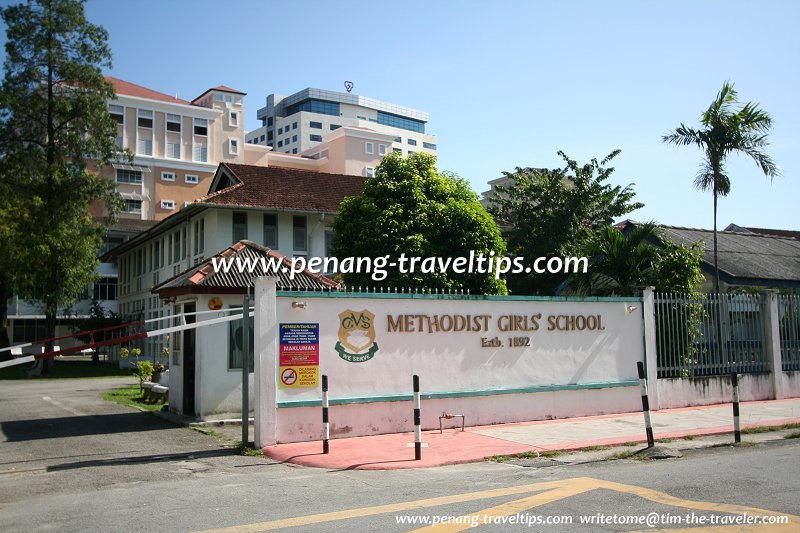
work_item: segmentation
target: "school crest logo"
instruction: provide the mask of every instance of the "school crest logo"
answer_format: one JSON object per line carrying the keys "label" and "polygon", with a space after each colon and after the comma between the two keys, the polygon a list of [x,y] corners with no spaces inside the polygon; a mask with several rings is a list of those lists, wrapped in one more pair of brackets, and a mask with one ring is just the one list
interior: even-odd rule
{"label": "school crest logo", "polygon": [[363,362],[371,359],[378,350],[378,346],[375,341],[374,314],[367,310],[353,311],[348,309],[338,315],[340,324],[338,334],[338,341],[334,348],[341,358],[349,362]]}

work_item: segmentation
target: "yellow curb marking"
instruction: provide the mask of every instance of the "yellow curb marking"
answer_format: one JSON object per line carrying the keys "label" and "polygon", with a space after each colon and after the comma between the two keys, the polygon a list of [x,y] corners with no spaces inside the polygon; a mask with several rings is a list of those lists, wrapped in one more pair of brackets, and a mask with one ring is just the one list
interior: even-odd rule
{"label": "yellow curb marking", "polygon": [[[479,500],[546,490],[541,493],[480,511],[466,516],[511,516],[533,508],[597,489],[603,489],[635,495],[653,502],[669,506],[739,515],[779,515],[788,517],[789,524],[747,525],[746,529],[756,531],[767,528],[773,533],[796,532],[800,526],[800,517],[741,505],[685,500],[652,489],[591,478],[572,478],[566,480],[547,482],[447,496],[311,515],[204,531],[199,533],[235,533],[256,532],[371,516]],[[470,528],[471,522],[467,518],[450,523],[427,527],[415,531],[430,531],[455,532]],[[742,530],[742,525],[680,529],[648,530],[674,533],[699,530],[720,533],[730,533]]]}

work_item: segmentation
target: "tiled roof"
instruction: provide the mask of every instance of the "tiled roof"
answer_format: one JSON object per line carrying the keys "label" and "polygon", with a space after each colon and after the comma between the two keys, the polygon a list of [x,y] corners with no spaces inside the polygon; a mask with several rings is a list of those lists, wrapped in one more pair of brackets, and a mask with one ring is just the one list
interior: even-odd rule
{"label": "tiled roof", "polygon": [[[768,281],[792,285],[800,284],[800,240],[791,238],[753,233],[718,231],[718,261],[721,278],[728,283]],[[677,244],[690,244],[702,241],[703,261],[708,272],[713,272],[713,234],[712,230],[659,225],[663,237]],[[622,230],[638,223],[627,220],[615,226]]]}
{"label": "tiled roof", "polygon": [[106,75],[105,79],[113,85],[117,94],[168,102],[187,105],[191,105],[190,102],[156,91],[116,78]]}
{"label": "tiled roof", "polygon": [[221,85],[213,88],[209,90],[212,90],[221,91],[233,93],[244,95],[246,95],[246,93],[237,90],[223,85]]}
{"label": "tiled roof", "polygon": [[236,260],[237,258],[249,261],[272,258],[281,259],[288,271],[263,271],[257,267],[256,272],[239,272],[235,267],[226,272],[215,272],[211,257],[184,271],[176,276],[152,288],[151,292],[166,296],[177,293],[196,292],[239,292],[236,290],[254,286],[255,278],[263,276],[277,276],[277,288],[283,290],[322,290],[339,288],[339,284],[320,274],[311,273],[307,269],[291,278],[287,268],[291,265],[291,259],[252,241],[243,240],[236,243],[214,256],[218,261],[222,258]]}
{"label": "tiled roof", "polygon": [[222,163],[218,172],[226,172],[240,182],[199,199],[195,203],[206,204],[332,213],[337,211],[339,205],[345,197],[361,195],[366,177],[324,173],[278,167],[267,167]]}
{"label": "tiled roof", "polygon": [[744,233],[752,233],[799,239],[800,239],[800,231],[792,230],[787,230],[764,228],[742,227],[735,224],[731,224],[725,228],[725,231],[736,231]]}

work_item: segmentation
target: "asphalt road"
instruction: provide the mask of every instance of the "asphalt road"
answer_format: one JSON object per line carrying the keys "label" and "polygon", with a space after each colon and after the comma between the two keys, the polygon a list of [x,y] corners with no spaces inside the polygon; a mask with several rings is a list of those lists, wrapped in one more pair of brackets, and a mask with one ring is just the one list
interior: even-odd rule
{"label": "asphalt road", "polygon": [[[126,380],[68,380],[35,382],[0,382],[0,531],[195,531],[233,527],[232,531],[292,530],[297,531],[410,531],[424,527],[423,520],[446,520],[452,532],[488,519],[497,522],[481,525],[487,531],[610,531],[651,530],[646,524],[581,524],[580,519],[600,521],[665,520],[655,529],[694,527],[701,521],[767,513],[800,515],[800,438],[738,449],[729,447],[694,451],[679,459],[645,462],[624,460],[565,465],[543,460],[529,467],[484,463],[415,470],[375,471],[329,471],[272,463],[262,458],[236,456],[220,440],[99,399],[99,391]],[[531,522],[551,520],[572,521],[558,525],[499,523],[512,518]],[[799,521],[783,530],[800,531]],[[763,531],[782,531],[774,525]]]}

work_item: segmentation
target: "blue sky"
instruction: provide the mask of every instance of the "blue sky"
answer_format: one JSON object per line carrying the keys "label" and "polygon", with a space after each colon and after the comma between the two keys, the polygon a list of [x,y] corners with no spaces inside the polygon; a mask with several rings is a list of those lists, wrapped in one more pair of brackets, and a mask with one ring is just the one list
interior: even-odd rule
{"label": "blue sky", "polygon": [[691,185],[702,156],[696,148],[674,148],[662,144],[660,137],[683,121],[692,126],[726,80],[734,82],[742,100],[757,100],[775,119],[769,150],[784,174],[771,184],[750,160],[734,157],[728,165],[733,184],[731,195],[720,202],[720,227],[730,222],[749,226],[800,229],[800,132],[800,107],[797,100],[800,2],[683,1],[657,2],[432,1],[391,3],[363,2],[156,0],[123,1],[88,0],[87,17],[108,29],[114,57],[113,76],[191,100],[209,87],[224,84],[246,92],[246,128],[257,128],[255,113],[270,92],[289,94],[308,86],[342,91],[345,79],[355,82],[354,93],[424,110],[431,114],[428,131],[438,136],[439,166],[469,179],[477,193],[486,189],[486,182],[517,166],[557,167],[562,163],[556,153],[559,149],[580,162],[623,149],[615,164],[614,183],[635,183],[637,199],[646,205],[630,217],[675,225],[711,228],[711,194],[696,192]]}

